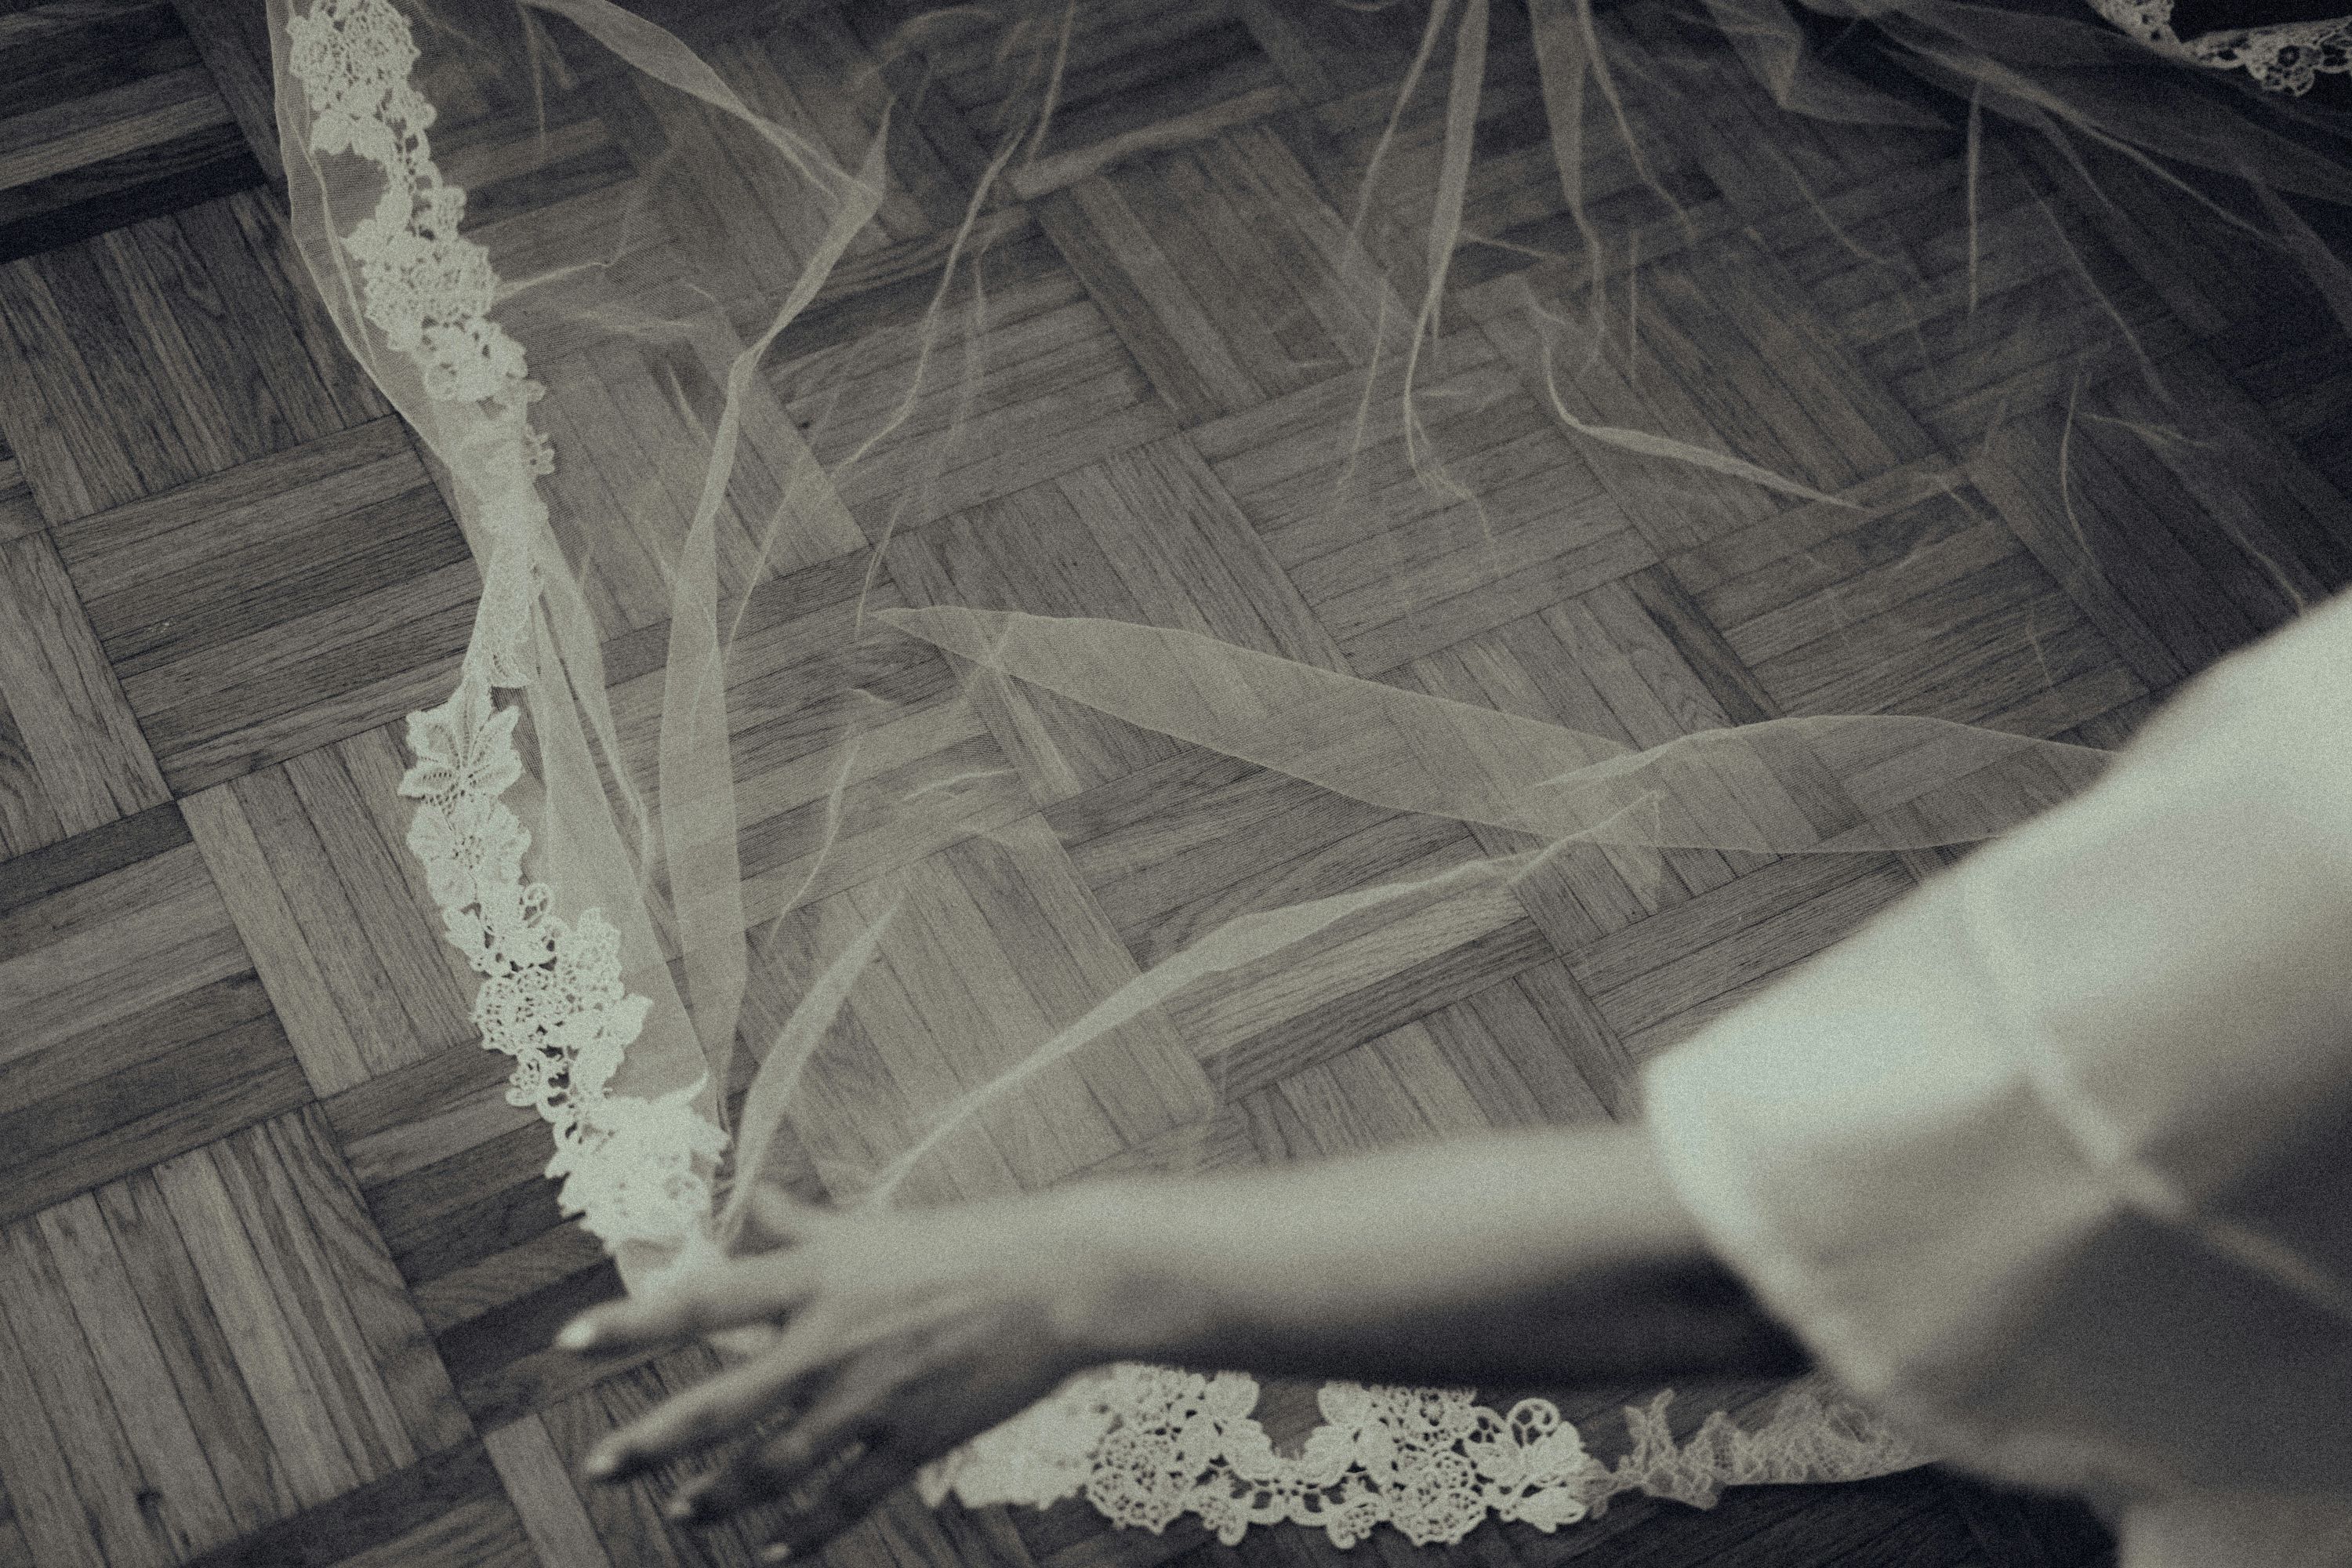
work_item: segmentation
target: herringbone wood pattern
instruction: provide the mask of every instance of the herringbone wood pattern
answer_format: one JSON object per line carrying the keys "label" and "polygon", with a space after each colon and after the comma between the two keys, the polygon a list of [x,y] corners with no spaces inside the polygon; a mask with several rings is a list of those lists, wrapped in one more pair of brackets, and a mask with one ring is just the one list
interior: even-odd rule
{"label": "herringbone wood pattern", "polygon": [[[947,979],[853,1006],[887,1072],[799,1131],[808,1156],[845,1150],[1232,915],[1455,864],[1501,847],[1480,829],[1367,807],[974,673],[920,646],[843,652],[851,609],[944,603],[1147,621],[1637,743],[1785,714],[1901,710],[2112,744],[2179,681],[2352,576],[2352,358],[2316,302],[2221,223],[2197,224],[2120,158],[2069,164],[1993,131],[1971,193],[1957,131],[1833,136],[1781,116],[1727,56],[1675,47],[1680,24],[1650,0],[1602,10],[1622,102],[1590,102],[1583,216],[1612,256],[1599,286],[1560,188],[1523,19],[1502,6],[1445,312],[1417,368],[1422,428],[1397,419],[1397,352],[1422,291],[1442,100],[1408,104],[1358,240],[1348,221],[1421,24],[1416,11],[1289,0],[1115,0],[1078,10],[1052,132],[981,220],[986,285],[929,352],[982,374],[908,390],[938,263],[989,151],[1013,127],[1034,56],[950,27],[888,50],[898,6],[816,7],[763,32],[738,7],[661,7],[697,45],[802,105],[845,159],[896,89],[890,201],[771,357],[747,423],[747,464],[780,463],[786,420],[824,461],[865,447],[840,526],[760,590],[740,630],[734,707],[750,917],[764,922],[817,871],[808,903],[769,933],[747,1033],[898,871],[923,910],[895,970]],[[447,686],[478,585],[436,479],[311,300],[288,243],[258,5],[125,3],[0,15],[0,1564],[744,1563],[746,1541],[672,1531],[645,1488],[583,1493],[570,1471],[600,1434],[708,1365],[678,1353],[593,1380],[547,1339],[618,1280],[542,1177],[547,1136],[468,1024],[469,984],[404,848],[399,720]],[[1631,1114],[1635,1066],[1904,893],[1939,857],[1787,857],[1695,850],[1570,858],[1510,899],[1465,899],[1224,978],[1129,1028],[1126,1072],[1090,1079],[1054,1146],[975,1154],[950,1176],[966,1188],[1143,1163],[1204,1073],[1223,1099],[1201,1154],[1212,1166],[1304,1158],[1461,1130]],[[810,237],[762,211],[757,179],[582,56],[517,165],[492,100],[445,101],[436,147],[509,241],[609,216],[650,179],[669,227],[726,286],[690,346],[657,355],[586,344],[532,367],[565,392],[551,500],[642,482],[633,454],[710,386]],[[1557,1536],[1488,1523],[1447,1556],[1489,1563],[2026,1565],[2097,1562],[2106,1543],[2078,1510],[2004,1497],[1931,1470],[1853,1487],[1737,1492],[1708,1514],[1637,1500]],[[832,1557],[1052,1568],[1336,1559],[1319,1535],[1113,1531],[1089,1507],[929,1513],[903,1497]],[[592,580],[625,746],[651,746],[667,594],[651,542],[607,539]],[[1811,503],[1577,437],[1549,405],[1737,453],[1836,498]],[[864,692],[887,697],[824,853],[833,729]],[[1272,1387],[1265,1416],[1279,1439],[1313,1418],[1305,1389]],[[1562,1396],[1605,1447],[1622,1389]],[[721,555],[742,565],[749,523],[730,517]]]}

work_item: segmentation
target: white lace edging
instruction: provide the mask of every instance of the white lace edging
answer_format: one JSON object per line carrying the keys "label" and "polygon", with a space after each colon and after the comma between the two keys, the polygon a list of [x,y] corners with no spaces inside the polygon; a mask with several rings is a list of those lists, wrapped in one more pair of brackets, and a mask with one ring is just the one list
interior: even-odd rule
{"label": "white lace edging", "polygon": [[2215,68],[2245,70],[2264,89],[2298,96],[2308,93],[2320,74],[2352,74],[2352,16],[2216,32],[2183,41],[2171,27],[2173,0],[2091,0],[2094,6],[2109,23],[2151,47],[2176,58]]}
{"label": "white lace edging", "polygon": [[[385,0],[320,0],[289,22],[289,70],[305,84],[314,151],[361,156],[383,170],[387,187],[373,214],[340,240],[359,262],[366,318],[414,364],[431,400],[483,408],[488,446],[467,442],[493,504],[483,596],[457,687],[440,706],[408,715],[407,742],[415,758],[399,788],[419,803],[407,835],[451,941],[482,978],[471,1014],[485,1045],[514,1058],[509,1101],[535,1107],[552,1128],[560,1203],[607,1247],[643,1240],[700,1256],[725,1133],[693,1108],[705,1081],[648,1101],[607,1090],[650,1008],[624,984],[618,931],[593,908],[558,919],[550,885],[524,877],[531,836],[503,798],[524,773],[514,735],[521,710],[493,696],[530,683],[530,635],[539,586],[530,552],[546,514],[532,477],[552,471],[553,451],[528,419],[537,396],[520,346],[488,318],[499,285],[484,247],[459,236],[466,193],[441,181],[426,133],[435,110],[410,81],[417,55],[406,19]],[[1468,1392],[1326,1384],[1318,1395],[1324,1420],[1295,1458],[1279,1454],[1255,1416],[1260,1388],[1246,1373],[1201,1374],[1132,1363],[1095,1371],[923,1470],[917,1480],[927,1502],[1051,1504],[1081,1494],[1111,1521],[1156,1531],[1192,1513],[1232,1545],[1255,1523],[1317,1526],[1342,1548],[1387,1522],[1418,1545],[1458,1542],[1489,1515],[1549,1531],[1590,1517],[1627,1489],[1707,1507],[1727,1485],[1866,1479],[1920,1462],[1892,1431],[1799,1384],[1761,1427],[1744,1430],[1719,1411],[1680,1444],[1666,1425],[1667,1394],[1626,1414],[1632,1449],[1612,1468],[1594,1458],[1552,1403],[1530,1398],[1498,1415]]]}
{"label": "white lace edging", "polygon": [[555,1149],[545,1173],[562,1182],[559,1203],[610,1248],[630,1240],[675,1245],[692,1234],[710,1211],[710,1183],[697,1161],[718,1163],[725,1134],[693,1108],[704,1081],[652,1100],[608,1093],[608,1085],[649,1013],[648,999],[625,992],[618,931],[593,907],[570,923],[550,913],[553,890],[522,874],[530,835],[501,798],[523,773],[513,735],[521,710],[493,705],[493,689],[529,684],[528,636],[539,589],[530,552],[544,511],[531,478],[552,470],[552,447],[530,424],[527,408],[544,390],[529,379],[523,349],[488,317],[499,283],[484,247],[458,235],[467,196],[442,180],[426,135],[436,110],[410,80],[418,55],[405,17],[383,0],[321,0],[289,23],[288,68],[305,87],[314,152],[358,155],[381,169],[386,187],[373,213],[340,240],[359,264],[365,316],[414,365],[435,403],[486,405],[485,427],[505,437],[479,453],[488,494],[512,499],[510,508],[486,520],[491,539],[483,595],[458,685],[445,703],[408,716],[408,744],[416,760],[398,787],[420,802],[405,841],[422,863],[448,937],[482,977],[471,1014],[485,1045],[514,1058],[509,1102],[534,1107],[552,1127]]}
{"label": "white lace edging", "polygon": [[1764,1425],[1748,1430],[1716,1411],[1687,1441],[1675,1442],[1667,1423],[1671,1392],[1624,1412],[1633,1446],[1612,1467],[1601,1463],[1550,1401],[1526,1398],[1505,1415],[1475,1404],[1472,1391],[1326,1384],[1317,1396],[1323,1421],[1295,1458],[1279,1455],[1254,1415],[1261,1391],[1246,1373],[1194,1373],[1128,1363],[1087,1375],[919,1475],[921,1493],[934,1506],[951,1491],[967,1506],[1021,1502],[1042,1508],[1080,1493],[1114,1522],[1158,1531],[1191,1513],[1230,1546],[1250,1528],[1286,1522],[1321,1528],[1335,1546],[1347,1549],[1385,1522],[1419,1545],[1458,1542],[1489,1515],[1549,1531],[1604,1511],[1609,1498],[1631,1490],[1709,1508],[1727,1486],[1860,1479],[1912,1467],[1923,1460],[1895,1432],[1850,1406],[1825,1401],[1812,1383],[1791,1384]]}
{"label": "white lace edging", "polygon": [[424,864],[447,936],[483,978],[471,1014],[486,1045],[515,1058],[508,1101],[535,1107],[553,1129],[555,1150],[545,1173],[562,1182],[559,1203],[610,1247],[628,1239],[674,1245],[709,1214],[711,1189],[695,1161],[717,1163],[726,1145],[722,1131],[692,1108],[702,1082],[652,1100],[607,1093],[626,1047],[638,1037],[650,1006],[646,997],[628,994],[621,978],[618,931],[593,908],[571,923],[548,913],[552,896],[546,883],[522,879],[530,835],[500,797],[523,772],[512,736],[520,709],[491,706],[489,680],[469,667],[447,702],[408,718],[408,744],[418,760],[401,781],[402,794],[420,799],[406,841]]}

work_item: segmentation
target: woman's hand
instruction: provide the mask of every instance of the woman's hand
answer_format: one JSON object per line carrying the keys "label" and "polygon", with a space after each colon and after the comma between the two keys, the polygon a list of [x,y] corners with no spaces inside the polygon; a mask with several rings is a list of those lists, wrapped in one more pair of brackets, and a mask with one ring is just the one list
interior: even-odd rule
{"label": "woman's hand", "polygon": [[614,1480],[782,1420],[677,1498],[677,1518],[711,1521],[803,1485],[813,1494],[779,1539],[802,1551],[838,1535],[924,1464],[1028,1406],[1082,1367],[1121,1361],[1422,1385],[1591,1386],[1696,1374],[1759,1378],[1804,1371],[1807,1354],[1708,1252],[1641,1128],[1608,1126],[1488,1134],[1300,1166],[1200,1179],[1087,1182],[1034,1196],[910,1212],[831,1214],[775,1199],[761,1226],[779,1246],[761,1256],[701,1267],[587,1315],[565,1348],[628,1350],[768,1323],[782,1330],[758,1352],[616,1434],[590,1461],[591,1476]]}
{"label": "woman's hand", "polygon": [[589,1478],[611,1483],[735,1439],[751,1439],[670,1502],[670,1517],[699,1525],[806,1488],[804,1503],[777,1534],[771,1558],[807,1552],[849,1528],[923,1466],[1033,1404],[1097,1357],[1084,1343],[1093,1301],[1092,1264],[1050,1195],[910,1212],[828,1212],[761,1194],[754,1225],[773,1250],[688,1270],[640,1295],[591,1310],[557,1340],[561,1348],[604,1354],[772,1324],[765,1347],[611,1436],[588,1459]]}

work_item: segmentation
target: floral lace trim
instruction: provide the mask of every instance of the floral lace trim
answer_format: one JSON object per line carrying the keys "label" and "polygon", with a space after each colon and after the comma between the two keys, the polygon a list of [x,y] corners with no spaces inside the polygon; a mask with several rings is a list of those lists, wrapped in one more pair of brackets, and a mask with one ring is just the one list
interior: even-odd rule
{"label": "floral lace trim", "polygon": [[1524,1399],[1505,1415],[1475,1404],[1472,1392],[1326,1384],[1318,1394],[1323,1421],[1295,1458],[1279,1455],[1254,1415],[1260,1389],[1245,1373],[1201,1374],[1128,1363],[1085,1377],[920,1474],[919,1487],[933,1507],[951,1493],[967,1507],[1019,1502],[1043,1507],[1081,1493],[1108,1518],[1158,1533],[1183,1514],[1194,1514],[1227,1545],[1238,1544],[1249,1528],[1286,1522],[1321,1528],[1335,1546],[1347,1549],[1385,1522],[1419,1545],[1458,1542],[1489,1515],[1550,1531],[1604,1511],[1609,1498],[1632,1489],[1699,1507],[1711,1507],[1726,1486],[1856,1480],[1911,1467],[1923,1459],[1891,1430],[1850,1406],[1825,1402],[1813,1384],[1792,1384],[1765,1425],[1749,1431],[1717,1411],[1685,1442],[1676,1443],[1666,1422],[1671,1393],[1625,1413],[1632,1447],[1612,1467],[1601,1463],[1549,1401]]}
{"label": "floral lace trim", "polygon": [[[316,152],[358,155],[382,169],[387,184],[375,211],[342,239],[361,263],[366,318],[417,366],[428,396],[439,402],[492,402],[515,410],[544,391],[527,379],[521,347],[488,318],[499,283],[482,247],[458,236],[467,195],[441,180],[426,133],[437,112],[410,79],[418,56],[406,18],[381,0],[320,0],[307,14],[289,19],[289,70],[303,82],[313,118],[310,145]],[[532,433],[528,456],[535,472],[552,469],[544,437]]]}
{"label": "floral lace trim", "polygon": [[695,1167],[697,1156],[716,1163],[725,1146],[722,1132],[691,1108],[701,1083],[653,1100],[610,1095],[605,1089],[642,1027],[650,1005],[622,984],[618,931],[593,908],[571,924],[548,913],[551,889],[521,875],[530,835],[500,797],[523,771],[512,737],[520,708],[492,708],[488,680],[469,668],[446,703],[409,717],[408,742],[417,760],[400,784],[403,794],[421,800],[406,840],[425,868],[430,893],[442,909],[446,933],[483,978],[472,1013],[486,1045],[515,1058],[508,1101],[535,1107],[553,1127],[555,1151],[545,1173],[564,1182],[559,1200],[609,1247],[632,1239],[675,1244],[709,1213],[710,1187]]}
{"label": "floral lace trim", "polygon": [[[552,471],[552,451],[527,417],[541,389],[528,380],[522,349],[488,318],[499,284],[483,247],[458,236],[466,193],[441,182],[426,133],[435,110],[409,81],[417,55],[405,18],[385,0],[320,0],[289,24],[289,69],[306,86],[316,152],[355,153],[383,170],[387,189],[374,214],[341,240],[360,264],[367,319],[412,361],[434,401],[487,405],[499,442],[468,450],[512,509],[495,519],[480,610],[459,682],[446,702],[409,716],[410,767],[400,791],[419,802],[408,836],[452,942],[482,977],[472,1015],[486,1045],[514,1058],[509,1101],[535,1107],[552,1126],[562,1203],[611,1249],[630,1239],[681,1246],[681,1259],[704,1244],[712,1191],[699,1162],[719,1160],[725,1134],[692,1108],[702,1083],[652,1100],[611,1095],[606,1089],[650,1009],[623,984],[617,931],[593,908],[570,923],[551,914],[552,889],[523,874],[531,837],[502,797],[521,777],[517,706],[497,706],[493,691],[530,684],[527,637],[539,590],[530,549],[544,510],[530,476]],[[1550,1531],[1591,1516],[1625,1489],[1708,1506],[1725,1485],[1864,1479],[1919,1462],[1889,1430],[1799,1385],[1763,1428],[1748,1432],[1717,1412],[1688,1442],[1675,1443],[1664,1416],[1669,1394],[1627,1415],[1633,1447],[1612,1468],[1599,1462],[1551,1403],[1529,1399],[1499,1415],[1467,1392],[1326,1384],[1318,1397],[1325,1419],[1296,1458],[1279,1455],[1254,1415],[1260,1389],[1251,1377],[1127,1364],[1091,1373],[925,1469],[919,1481],[928,1502],[1049,1504],[1081,1493],[1110,1520],[1154,1531],[1195,1513],[1231,1545],[1253,1524],[1302,1523],[1349,1547],[1385,1521],[1419,1544],[1458,1542],[1489,1514]]]}
{"label": "floral lace trim", "polygon": [[2177,58],[2216,68],[2245,70],[2265,89],[2299,96],[2308,92],[2320,74],[2352,74],[2352,16],[2211,33],[2184,42],[2170,26],[2174,0],[2091,0],[2095,7],[2109,23],[2151,47]]}
{"label": "floral lace trim", "polygon": [[359,263],[366,317],[415,367],[435,402],[489,406],[487,427],[511,434],[478,456],[490,493],[515,498],[512,509],[495,516],[482,599],[458,687],[440,707],[409,715],[407,742],[416,759],[399,788],[419,804],[405,841],[423,864],[449,938],[483,978],[471,1014],[486,1045],[514,1058],[509,1102],[534,1106],[552,1126],[555,1147],[546,1174],[563,1183],[558,1202],[611,1248],[631,1240],[674,1244],[691,1235],[710,1211],[710,1186],[695,1162],[719,1160],[725,1135],[692,1108],[702,1082],[653,1100],[609,1094],[606,1088],[650,1010],[647,999],[625,993],[616,930],[593,908],[570,923],[549,913],[552,889],[522,875],[530,836],[501,798],[523,773],[513,737],[520,709],[493,706],[493,689],[527,686],[531,673],[525,647],[539,586],[531,563],[532,538],[544,515],[531,476],[552,471],[552,450],[527,416],[543,389],[527,378],[523,349],[488,317],[499,283],[484,247],[459,235],[466,193],[442,182],[426,133],[436,111],[410,81],[417,54],[406,18],[383,0],[323,0],[289,21],[288,68],[306,88],[314,152],[361,156],[383,171],[386,186],[374,212],[341,240]]}

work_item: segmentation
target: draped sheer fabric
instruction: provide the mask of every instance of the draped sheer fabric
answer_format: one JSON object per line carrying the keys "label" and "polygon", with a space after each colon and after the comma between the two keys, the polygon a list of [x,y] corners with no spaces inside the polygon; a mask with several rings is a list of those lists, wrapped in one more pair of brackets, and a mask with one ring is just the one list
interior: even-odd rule
{"label": "draped sheer fabric", "polygon": [[2021,1482],[2099,1494],[2123,1514],[2133,1564],[2336,1563],[2352,1543],[2352,1414],[2330,1394],[2352,1376],[2352,1282],[2343,1215],[2352,1026],[2352,732],[2342,673],[2352,658],[2352,599],[2342,599],[2209,672],[2140,735],[2103,784],[1981,853],[1741,1015],[1652,1064],[1651,1106],[1675,1174],[1724,1250],[1870,1403],[1937,1430],[1955,1457]]}
{"label": "draped sheer fabric", "polygon": [[[1177,1040],[1167,1010],[1215,989],[1328,963],[1372,933],[1477,921],[1604,883],[1638,900],[1694,851],[1735,858],[1934,851],[2000,836],[2096,784],[2107,753],[2068,735],[2097,679],[2066,646],[2045,650],[2039,692],[1973,690],[1970,633],[1919,604],[1918,638],[1952,638],[1954,682],[1927,713],[1805,711],[1644,736],[1529,718],[1507,692],[1442,694],[1301,637],[1272,611],[1216,613],[1214,547],[1167,542],[1160,582],[1060,584],[1055,612],[980,601],[894,566],[893,542],[982,496],[1000,448],[1067,426],[1080,445],[1118,394],[1099,374],[1015,409],[999,384],[1060,370],[994,350],[991,333],[1052,309],[1003,258],[1030,242],[1018,212],[1090,172],[1052,141],[1063,85],[1090,47],[1083,4],[908,10],[862,40],[808,7],[632,10],[605,0],[443,6],[422,0],[272,0],[280,123],[299,246],[349,345],[421,437],[483,571],[479,616],[449,700],[410,720],[412,834],[447,933],[481,978],[474,1018],[551,1130],[551,1177],[633,1284],[740,1244],[745,1196],[762,1180],[818,1184],[839,1204],[934,1203],[1137,1166],[1183,1172],[1206,1161],[1223,1087]],[[1981,269],[2017,260],[1975,226],[1989,140],[2036,142],[2090,182],[2112,161],[2300,281],[2277,309],[2352,317],[2352,281],[2336,238],[2352,186],[2339,121],[2263,73],[2184,66],[2089,12],[1920,0],[1793,10],[1779,0],[1652,6],[1639,28],[1577,0],[1436,0],[1399,76],[1348,98],[1346,223],[1312,230],[1322,321],[1344,344],[1355,444],[1287,479],[1310,526],[1437,497],[1349,603],[1357,625],[1410,624],[1416,572],[1441,554],[1505,575],[1514,544],[1444,438],[1468,364],[1500,364],[1627,514],[1668,535],[1803,552],[1853,500],[1852,474],[1811,473],[1616,414],[1643,353],[1706,355],[1642,315],[1643,241],[1724,256],[1725,318],[1743,309],[1737,229],[1702,231],[1645,155],[1644,118],[1730,61],[1774,108],[1752,153],[1790,180],[1941,138],[1965,164],[1966,266],[1932,279],[1876,255],[1819,211],[1894,337],[1975,310]],[[926,1473],[930,1498],[1043,1502],[1081,1492],[1123,1523],[1312,1524],[1344,1544],[1387,1522],[1420,1542],[1456,1539],[1490,1514],[1557,1529],[1633,1488],[1704,1504],[1725,1484],[1853,1479],[1918,1462],[1926,1450],[1826,1384],[1804,1384],[1762,1413],[1670,1425],[1663,1402],[1629,1410],[1620,1450],[1596,1454],[1549,1400],[1490,1409],[1472,1392],[1328,1387],[1303,1451],[1278,1453],[1255,1419],[1252,1380],[1125,1366],[1090,1375]],[[927,858],[960,844],[1014,869],[1038,863],[1039,809],[1142,759],[1207,754],[1372,807],[1468,824],[1481,852],[1313,897],[1229,910],[1163,953],[1068,966],[1048,1010],[1008,999],[1018,944],[974,957]],[[1544,266],[1574,313],[1528,300],[1465,360],[1457,265],[1507,242],[1466,226],[1487,195],[1481,140],[1498,102],[1531,111],[1559,199]],[[917,41],[967,59],[978,160],[961,169],[924,139]],[[2157,416],[2105,416],[2153,443],[2227,441],[2163,424],[2164,377],[2131,321],[2102,297],[2114,354],[2145,362]],[[2272,575],[2247,595],[2299,607],[2314,583],[2249,517],[2215,524]],[[903,974],[954,967],[975,1005],[954,1021],[920,1016]],[[1863,464],[1957,507],[1957,463]],[[859,289],[924,300],[905,321],[856,332]],[[1071,502],[1097,531],[1141,526],[1129,499],[1109,490]],[[1986,320],[1968,352],[1989,355],[2038,327]],[[1903,619],[1906,558],[1874,613]],[[902,161],[920,154],[940,178],[911,190]],[[1948,126],[1910,89],[1958,106]],[[2071,570],[2104,569],[2087,536]]]}

